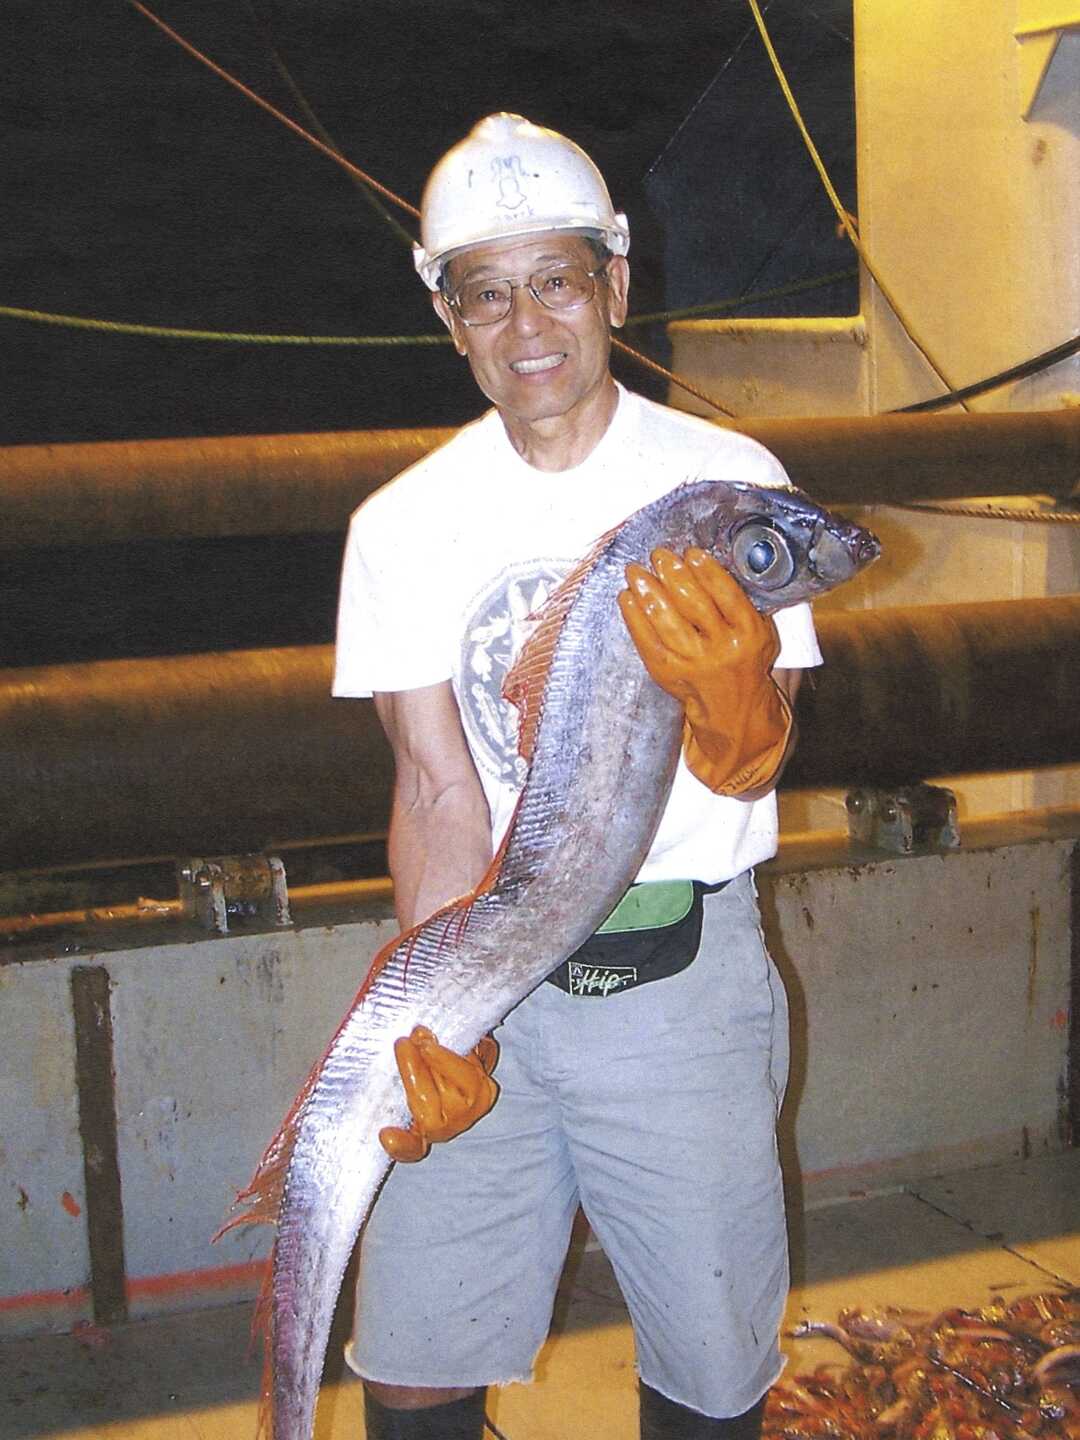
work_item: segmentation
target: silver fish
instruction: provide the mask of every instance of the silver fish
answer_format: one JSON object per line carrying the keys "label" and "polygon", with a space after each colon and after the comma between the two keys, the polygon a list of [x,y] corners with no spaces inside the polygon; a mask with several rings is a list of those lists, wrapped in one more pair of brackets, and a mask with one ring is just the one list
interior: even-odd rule
{"label": "silver fish", "polygon": [[855,574],[878,555],[878,542],[867,531],[828,513],[799,491],[695,480],[648,505],[603,537],[546,604],[504,687],[521,714],[521,751],[531,766],[513,819],[487,876],[474,893],[450,904],[381,950],[322,1060],[315,1066],[239,1203],[247,1207],[222,1228],[263,1220],[277,1227],[261,1310],[267,1359],[262,1420],[274,1440],[310,1440],[331,1317],[351,1249],[390,1164],[377,1138],[382,1127],[409,1123],[392,1043],[421,1023],[444,1044],[464,1054],[599,927],[633,881],[651,846],[676,771],[683,723],[681,706],[648,678],[615,604],[629,562],[647,563],[654,548],[707,548],[738,580],[763,614],[823,593]]}

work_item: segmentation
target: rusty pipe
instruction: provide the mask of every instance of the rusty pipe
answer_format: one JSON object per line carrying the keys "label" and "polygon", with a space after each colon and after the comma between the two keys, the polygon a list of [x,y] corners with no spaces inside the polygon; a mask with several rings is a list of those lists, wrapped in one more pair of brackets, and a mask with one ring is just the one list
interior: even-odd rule
{"label": "rusty pipe", "polygon": [[975,772],[1013,771],[1080,761],[1080,596],[883,609],[857,613],[819,613],[815,619],[825,663],[800,690],[798,710],[801,738],[784,780],[788,788],[898,784]]}
{"label": "rusty pipe", "polygon": [[[185,854],[239,853],[309,840],[385,832],[392,776],[392,761],[371,703],[330,699],[331,648],[295,648],[32,668],[0,672],[0,794],[0,871]],[[800,745],[784,781],[788,788],[902,783],[978,771],[1017,770],[1080,761],[1080,597],[820,614],[817,621],[826,663],[799,696]]]}
{"label": "rusty pipe", "polygon": [[16,446],[0,448],[0,546],[75,545],[106,542],[330,532],[343,530],[352,509],[371,491],[450,437],[453,430],[397,430]]}
{"label": "rusty pipe", "polygon": [[[188,920],[180,899],[161,899],[83,907],[67,911],[0,916],[0,940],[21,940],[76,929],[102,932],[167,925],[176,926]],[[378,904],[389,912],[393,905],[393,885],[388,877],[318,883],[289,887],[289,905],[291,913]],[[0,953],[0,965],[5,962]]]}
{"label": "rusty pipe", "polygon": [[[452,435],[452,430],[417,429],[8,447],[0,450],[0,547],[342,531],[353,508],[375,488]],[[1080,410],[1045,412],[744,420],[736,427],[776,451],[795,483],[826,503],[867,504],[991,495],[1074,495],[1080,482]]]}
{"label": "rusty pipe", "polygon": [[[999,413],[964,413],[936,416],[891,414],[819,419],[747,419],[736,426],[774,452],[786,467],[794,483],[826,504],[881,504],[988,496],[1049,494],[1061,500],[1075,496],[1080,488],[1080,411],[1063,409],[1051,412]],[[936,423],[924,429],[920,423],[930,418]]]}
{"label": "rusty pipe", "polygon": [[6,798],[0,818],[0,870],[258,850],[294,841],[385,831],[393,766],[373,706],[330,699],[331,647],[290,647],[150,659],[107,661],[0,671],[0,791]]}

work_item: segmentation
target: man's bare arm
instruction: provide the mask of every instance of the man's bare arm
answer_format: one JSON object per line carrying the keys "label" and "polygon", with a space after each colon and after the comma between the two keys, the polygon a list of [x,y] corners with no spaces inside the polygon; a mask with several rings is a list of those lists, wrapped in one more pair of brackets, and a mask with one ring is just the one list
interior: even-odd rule
{"label": "man's bare arm", "polygon": [[471,890],[485,874],[492,856],[489,809],[465,739],[457,703],[449,680],[430,687],[374,695],[376,709],[390,742],[396,766],[389,834],[389,867],[394,884],[396,915],[403,931],[424,920],[441,905]]}
{"label": "man's bare arm", "polygon": [[[487,871],[492,855],[489,809],[463,733],[457,702],[449,681],[409,691],[375,694],[375,707],[392,746],[396,770],[390,822],[389,859],[398,921],[403,932],[424,920],[443,904],[472,890]],[[378,1138],[394,1160],[413,1163],[427,1155],[432,1141],[447,1141],[468,1128],[494,1105],[498,1087],[489,1077],[498,1049],[490,1038],[473,1055],[461,1057],[445,1049],[430,1031],[416,1026],[410,1036],[399,1037],[394,1048],[413,1121],[408,1128],[387,1126]]]}

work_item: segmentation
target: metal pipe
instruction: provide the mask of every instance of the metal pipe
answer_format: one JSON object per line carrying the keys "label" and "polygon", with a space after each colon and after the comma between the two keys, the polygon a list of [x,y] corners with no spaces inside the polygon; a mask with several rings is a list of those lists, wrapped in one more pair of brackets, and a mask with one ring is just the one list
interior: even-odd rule
{"label": "metal pipe", "polygon": [[[352,510],[375,488],[452,435],[453,430],[419,429],[9,447],[0,450],[0,546],[78,545],[113,541],[335,532],[342,531]],[[734,427],[760,440],[783,461],[795,483],[826,503],[867,504],[991,495],[1049,494],[1067,499],[1080,485],[1080,410],[1050,412],[859,416],[818,419],[748,419]]]}
{"label": "metal pipe", "polygon": [[372,490],[448,438],[453,430],[417,429],[0,447],[0,547],[62,545],[167,539],[335,532],[344,529],[352,509]]}
{"label": "metal pipe", "polygon": [[331,647],[292,647],[149,659],[110,661],[0,671],[0,793],[6,797],[0,816],[0,870],[189,855],[212,855],[271,849],[289,842],[386,830],[392,770],[390,754],[372,705],[331,700]]}
{"label": "metal pipe", "polygon": [[1080,761],[1080,596],[899,608],[857,613],[819,613],[815,619],[825,663],[801,689],[798,707],[800,740],[783,782],[790,788],[898,784],[975,772],[1015,771]]}
{"label": "metal pipe", "polygon": [[[186,918],[180,899],[162,899],[82,908],[59,912],[37,913],[0,917],[0,937],[7,939],[23,939],[59,930],[84,929],[110,930],[140,928],[161,924],[178,925]],[[389,877],[370,879],[346,880],[289,887],[289,907],[294,914],[312,909],[335,908],[380,903],[388,908],[393,902],[393,887]]]}
{"label": "metal pipe", "polygon": [[949,415],[886,415],[816,419],[747,419],[735,427],[760,441],[783,462],[795,484],[826,504],[882,504],[985,496],[1047,494],[1063,500],[1074,496],[1080,487],[1080,411],[1064,410],[1049,412],[1007,413],[964,413]]}
{"label": "metal pipe", "polygon": [[[0,871],[155,856],[226,854],[386,830],[392,775],[391,756],[371,703],[330,699],[331,648],[296,648],[0,671],[0,790],[6,802],[0,816]],[[1080,596],[818,615],[818,628],[827,665],[804,685],[799,699],[800,744],[784,781],[788,788],[902,783],[978,771],[1018,770],[1080,761]]]}

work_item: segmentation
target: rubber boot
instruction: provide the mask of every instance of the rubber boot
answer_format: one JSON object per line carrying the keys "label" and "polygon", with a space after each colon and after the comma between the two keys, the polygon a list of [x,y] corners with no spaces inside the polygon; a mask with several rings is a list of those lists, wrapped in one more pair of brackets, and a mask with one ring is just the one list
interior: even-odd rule
{"label": "rubber boot", "polygon": [[444,1404],[413,1410],[391,1409],[372,1397],[365,1387],[364,1394],[364,1409],[366,1440],[484,1440],[486,1389],[481,1388],[470,1396]]}
{"label": "rubber boot", "polygon": [[640,1440],[759,1440],[765,1404],[764,1396],[755,1406],[741,1415],[729,1418],[713,1418],[672,1401],[641,1382],[639,1386],[640,1402]]}

